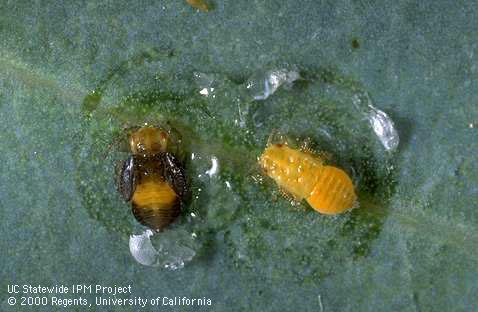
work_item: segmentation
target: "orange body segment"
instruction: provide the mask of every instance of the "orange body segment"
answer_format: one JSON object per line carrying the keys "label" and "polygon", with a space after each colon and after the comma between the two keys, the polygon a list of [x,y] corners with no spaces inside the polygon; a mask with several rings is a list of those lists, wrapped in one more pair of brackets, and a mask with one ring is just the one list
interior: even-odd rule
{"label": "orange body segment", "polygon": [[259,162],[266,174],[270,177],[283,189],[294,196],[298,200],[306,199],[309,204],[317,211],[326,214],[335,214],[340,213],[352,207],[356,199],[353,183],[346,173],[342,170],[331,166],[324,165],[322,159],[312,154],[291,148],[283,144],[271,144],[265,150],[261,156]]}
{"label": "orange body segment", "polygon": [[300,151],[292,149],[286,145],[282,144],[274,144],[267,147],[260,159],[260,164],[263,169],[270,177],[274,179],[277,184],[295,197],[296,199],[301,200],[309,196],[318,180],[318,178],[323,167],[322,161],[318,158]]}
{"label": "orange body segment", "polygon": [[159,230],[164,228],[174,221],[179,214],[180,210],[178,205],[179,199],[177,195],[168,183],[164,181],[156,179],[150,179],[138,184],[132,198],[132,209],[135,216],[140,222],[148,226]]}
{"label": "orange body segment", "polygon": [[330,166],[325,166],[318,181],[309,197],[306,199],[310,206],[319,212],[325,214],[337,214],[345,211],[352,207],[356,199],[353,183],[347,174],[342,170],[338,168]]}
{"label": "orange body segment", "polygon": [[133,154],[143,154],[148,155],[166,151],[168,136],[167,132],[159,128],[151,127],[144,127],[131,134],[130,139],[130,147]]}
{"label": "orange body segment", "polygon": [[205,12],[207,12],[209,11],[209,7],[205,0],[187,0],[185,1],[193,7]]}
{"label": "orange body segment", "polygon": [[137,186],[132,198],[133,203],[139,207],[153,209],[164,209],[169,210],[173,205],[177,199],[177,195],[168,183],[164,181],[153,180],[143,182]]}

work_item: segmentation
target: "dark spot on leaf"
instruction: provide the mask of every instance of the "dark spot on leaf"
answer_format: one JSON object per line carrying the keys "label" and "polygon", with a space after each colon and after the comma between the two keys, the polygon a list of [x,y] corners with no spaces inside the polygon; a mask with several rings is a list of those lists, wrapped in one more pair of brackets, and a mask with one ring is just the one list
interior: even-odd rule
{"label": "dark spot on leaf", "polygon": [[95,90],[89,94],[85,97],[82,103],[82,110],[86,112],[91,112],[95,110],[99,105],[101,101],[102,97],[102,93],[101,91],[97,91]]}

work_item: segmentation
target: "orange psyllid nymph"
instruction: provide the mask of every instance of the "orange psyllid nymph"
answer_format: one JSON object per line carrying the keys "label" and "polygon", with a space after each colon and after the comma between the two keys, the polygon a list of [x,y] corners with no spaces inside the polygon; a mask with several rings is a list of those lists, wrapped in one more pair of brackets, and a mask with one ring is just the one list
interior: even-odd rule
{"label": "orange psyllid nymph", "polygon": [[289,193],[298,201],[305,199],[313,209],[324,214],[337,214],[352,208],[357,198],[354,190],[354,186],[349,176],[342,170],[333,166],[325,165],[323,161],[320,157],[309,152],[294,149],[285,144],[269,144],[261,156],[259,162],[264,172],[277,183],[279,187]]}

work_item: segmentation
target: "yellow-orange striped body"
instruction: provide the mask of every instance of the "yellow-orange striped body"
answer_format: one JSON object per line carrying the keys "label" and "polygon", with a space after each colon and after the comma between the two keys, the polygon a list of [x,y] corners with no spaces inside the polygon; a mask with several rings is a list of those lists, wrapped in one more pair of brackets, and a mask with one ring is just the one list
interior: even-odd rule
{"label": "yellow-orange striped body", "polygon": [[291,148],[285,144],[271,144],[265,150],[261,156],[259,161],[262,168],[268,176],[275,180],[279,187],[294,196],[296,200],[306,200],[312,208],[321,213],[326,214],[337,214],[345,211],[351,208],[356,200],[356,196],[353,184],[348,175],[341,169],[331,166],[325,165],[319,156]]}

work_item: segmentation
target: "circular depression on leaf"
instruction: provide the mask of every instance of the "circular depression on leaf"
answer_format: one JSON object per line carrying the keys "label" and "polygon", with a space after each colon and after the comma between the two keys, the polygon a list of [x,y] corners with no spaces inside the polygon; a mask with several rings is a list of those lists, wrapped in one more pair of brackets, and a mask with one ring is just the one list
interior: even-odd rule
{"label": "circular depression on leaf", "polygon": [[[127,139],[123,129],[144,124],[167,125],[177,131],[182,140],[177,152],[184,161],[191,193],[175,227],[188,229],[198,235],[200,258],[214,257],[215,252],[227,252],[228,265],[243,270],[252,270],[259,265],[267,267],[278,280],[286,277],[304,282],[331,275],[343,260],[367,256],[387,216],[387,206],[395,184],[393,154],[385,149],[367,118],[368,106],[372,105],[370,97],[360,85],[329,69],[305,70],[295,69],[300,77],[277,88],[274,93],[258,100],[249,87],[252,81],[238,81],[219,74],[202,74],[200,83],[194,78],[197,74],[189,73],[167,76],[158,74],[152,65],[132,66],[130,61],[120,70],[116,69],[93,93],[85,97],[84,107],[82,144],[75,155],[78,168],[76,180],[89,216],[109,230],[125,237],[138,231],[139,226],[131,213],[130,205],[122,201],[115,188],[115,163],[128,156]],[[299,144],[305,142],[328,162],[342,168],[352,176],[358,196],[359,207],[336,217],[317,214],[305,203],[295,205],[279,191],[273,181],[262,175],[256,160],[264,149],[269,136],[275,131],[279,131]],[[270,72],[266,71],[251,76],[259,86]],[[285,258],[283,262],[271,262],[271,260]]]}

